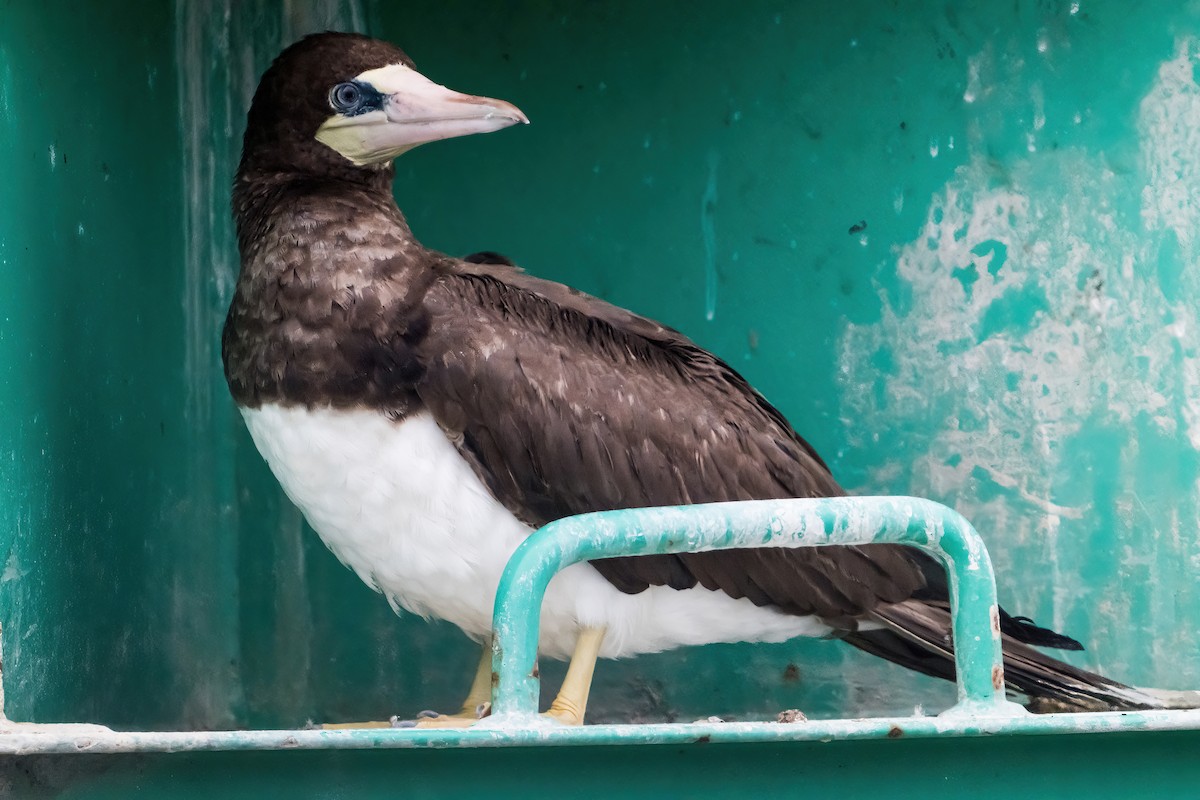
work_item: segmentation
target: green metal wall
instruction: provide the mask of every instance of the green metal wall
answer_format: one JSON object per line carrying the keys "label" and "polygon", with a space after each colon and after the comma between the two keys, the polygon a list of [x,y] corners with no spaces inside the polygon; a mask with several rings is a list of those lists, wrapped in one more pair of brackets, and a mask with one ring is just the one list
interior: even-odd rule
{"label": "green metal wall", "polygon": [[[246,106],[258,75],[279,48],[303,32],[331,27],[367,30],[399,42],[434,81],[516,102],[533,120],[528,128],[428,146],[400,159],[396,194],[422,240],[453,253],[496,248],[539,275],[562,280],[677,326],[730,361],[782,408],[853,491],[926,495],[963,511],[991,544],[1004,604],[1088,642],[1077,662],[1141,684],[1200,687],[1200,534],[1200,318],[1200,225],[1200,4],[1151,1],[1132,14],[1117,0],[930,5],[924,2],[706,3],[220,2],[74,4],[53,0],[0,5],[0,601],[8,714],[15,719],[97,721],[123,727],[284,726],[453,706],[476,659],[473,649],[453,627],[400,618],[331,557],[284,499],[244,433],[219,377],[218,331],[237,267],[226,200]],[[827,642],[709,647],[601,665],[593,698],[596,720],[763,716],[796,706],[815,716],[936,710],[951,702],[953,690]]]}
{"label": "green metal wall", "polygon": [[[482,796],[658,799],[663,798],[866,798],[879,796],[884,786],[889,799],[916,800],[938,797],[1007,800],[1011,798],[1185,798],[1195,796],[1195,732],[1146,732],[1059,737],[1050,747],[1046,737],[895,740],[632,747],[628,746],[446,750],[334,751],[109,756],[29,757],[6,788],[22,800],[46,797],[80,800],[126,800],[134,797],[183,799],[220,797],[241,800],[282,800],[411,796],[433,800]],[[1155,765],[1151,779],[1145,774],[1148,764]]]}

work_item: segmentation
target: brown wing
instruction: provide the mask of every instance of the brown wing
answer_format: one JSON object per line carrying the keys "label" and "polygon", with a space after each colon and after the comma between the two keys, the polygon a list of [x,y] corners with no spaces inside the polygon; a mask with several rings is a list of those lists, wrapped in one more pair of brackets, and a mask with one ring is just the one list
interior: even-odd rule
{"label": "brown wing", "polygon": [[[823,462],[777,411],[728,365],[672,330],[561,285],[528,277],[507,266],[449,261],[424,300],[431,326],[418,354],[426,370],[417,388],[422,400],[494,494],[517,516],[535,527],[577,513],[632,507],[843,494]],[[924,586],[923,572],[905,547],[874,546],[786,550],[741,550],[596,561],[593,565],[620,590],[634,594],[653,584],[687,589],[698,584],[797,614],[816,614],[852,629],[851,619],[881,603],[903,600]]]}

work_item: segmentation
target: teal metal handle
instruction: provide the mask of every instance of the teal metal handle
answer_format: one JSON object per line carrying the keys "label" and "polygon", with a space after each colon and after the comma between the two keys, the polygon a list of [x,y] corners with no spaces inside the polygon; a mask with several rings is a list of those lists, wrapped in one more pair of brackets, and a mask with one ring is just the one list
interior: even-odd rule
{"label": "teal metal handle", "polygon": [[549,582],[559,570],[581,561],[611,557],[690,552],[732,548],[787,547],[888,543],[912,545],[934,556],[948,571],[959,703],[947,713],[1008,716],[1025,710],[1005,699],[999,619],[994,576],[986,546],[974,528],[959,513],[929,500],[906,497],[841,497],[738,502],[609,511],[579,515],[550,523],[527,538],[511,557],[498,585],[493,624],[493,716],[499,721],[535,717],[538,711],[539,689],[537,645],[542,601]]}

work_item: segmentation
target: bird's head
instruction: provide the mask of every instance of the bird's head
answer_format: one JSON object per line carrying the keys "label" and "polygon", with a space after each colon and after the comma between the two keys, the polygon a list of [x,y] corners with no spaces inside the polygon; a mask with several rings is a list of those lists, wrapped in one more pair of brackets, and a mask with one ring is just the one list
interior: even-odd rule
{"label": "bird's head", "polygon": [[426,142],[477,133],[485,133],[528,121],[520,110],[505,101],[459,93],[437,84],[417,72],[408,56],[395,45],[357,34],[326,33],[307,36],[282,52],[262,77],[249,111],[240,171],[302,172],[310,174],[342,175],[378,171],[402,153]]}

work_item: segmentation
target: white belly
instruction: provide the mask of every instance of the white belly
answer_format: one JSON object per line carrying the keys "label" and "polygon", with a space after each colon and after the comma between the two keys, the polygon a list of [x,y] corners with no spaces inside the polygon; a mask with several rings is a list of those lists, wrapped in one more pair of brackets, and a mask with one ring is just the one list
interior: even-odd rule
{"label": "white belly", "polygon": [[[393,608],[450,621],[478,640],[490,633],[494,594],[509,555],[531,531],[495,500],[430,416],[424,412],[397,423],[371,410],[340,411],[267,405],[242,411],[253,440],[284,489],[328,547],[368,585],[384,594]],[[540,636],[541,653],[552,658],[569,658],[581,626],[602,626],[608,629],[600,655],[612,657],[659,651],[682,645],[740,641],[780,641],[800,635],[825,635],[830,629],[815,618],[791,616],[702,588],[679,591],[657,586],[635,595],[622,594],[588,564],[577,564],[561,572],[550,584],[543,609]]]}

